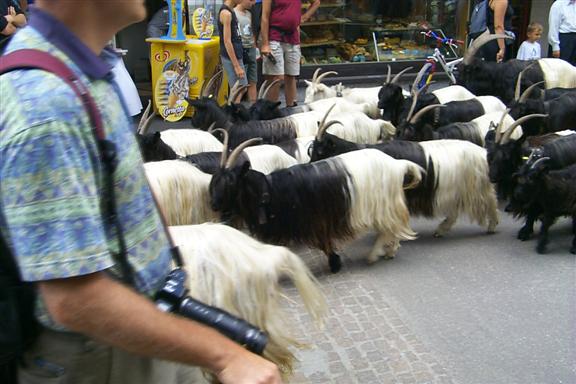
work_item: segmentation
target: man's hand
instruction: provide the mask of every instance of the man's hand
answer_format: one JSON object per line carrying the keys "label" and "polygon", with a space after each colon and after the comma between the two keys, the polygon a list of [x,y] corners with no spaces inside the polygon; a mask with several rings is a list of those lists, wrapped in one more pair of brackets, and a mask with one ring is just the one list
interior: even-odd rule
{"label": "man's hand", "polygon": [[500,49],[497,54],[496,57],[496,62],[499,63],[503,61],[505,56],[505,49]]}
{"label": "man's hand", "polygon": [[233,359],[227,363],[224,369],[217,373],[218,380],[224,384],[237,384],[248,383],[271,384],[281,384],[282,382],[278,367],[269,361],[246,351],[242,356],[234,355]]}
{"label": "man's hand", "polygon": [[244,78],[245,76],[245,71],[243,67],[239,65],[234,67],[235,75],[236,73],[237,78]]}
{"label": "man's hand", "polygon": [[265,56],[271,53],[270,45],[268,44],[262,44],[261,49],[260,47],[260,52],[262,56]]}
{"label": "man's hand", "polygon": [[560,52],[559,50],[557,51],[553,51],[552,54],[554,58],[560,58]]}
{"label": "man's hand", "polygon": [[5,36],[9,36],[14,34],[15,33],[17,29],[13,24],[9,22],[4,29],[0,33]]}

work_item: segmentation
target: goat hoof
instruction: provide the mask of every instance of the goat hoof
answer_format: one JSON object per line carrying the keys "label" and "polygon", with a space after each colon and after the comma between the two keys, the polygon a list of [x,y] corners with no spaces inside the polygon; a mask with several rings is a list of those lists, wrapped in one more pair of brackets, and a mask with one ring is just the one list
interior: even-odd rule
{"label": "goat hoof", "polygon": [[522,241],[526,241],[529,240],[532,234],[532,231],[526,230],[521,229],[518,233],[517,238]]}
{"label": "goat hoof", "polygon": [[538,244],[536,248],[536,249],[539,254],[543,254],[546,253],[547,249],[547,248],[546,244]]}
{"label": "goat hoof", "polygon": [[342,266],[341,257],[337,254],[333,253],[329,255],[329,264],[330,270],[332,273],[336,273],[340,271]]}

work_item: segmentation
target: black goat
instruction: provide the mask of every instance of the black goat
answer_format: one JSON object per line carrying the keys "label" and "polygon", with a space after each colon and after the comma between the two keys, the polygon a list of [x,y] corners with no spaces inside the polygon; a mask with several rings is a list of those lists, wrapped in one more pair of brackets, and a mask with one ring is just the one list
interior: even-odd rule
{"label": "black goat", "polygon": [[[516,185],[516,181],[513,176],[522,165],[527,153],[533,150],[535,145],[541,145],[538,153],[553,160],[548,164],[557,169],[576,163],[576,134],[566,136],[557,134],[550,134],[542,136],[537,139],[533,137],[531,146],[525,146],[523,140],[509,140],[509,130],[503,135],[497,127],[494,138],[490,137],[486,138],[487,156],[489,167],[489,176],[491,181],[496,184],[499,196],[501,199],[510,198]],[[509,203],[507,212],[513,213],[517,217],[526,217],[525,223],[519,231],[517,237],[523,241],[528,240],[533,232],[533,225],[541,210],[539,206],[529,206],[519,207]]]}
{"label": "black goat", "polygon": [[551,158],[542,157],[532,163],[528,162],[515,174],[516,185],[511,200],[511,205],[522,207],[537,206],[542,210],[538,213],[542,223],[536,249],[538,253],[545,253],[547,249],[549,229],[558,217],[565,216],[571,216],[574,236],[570,252],[576,255],[576,164],[557,170],[552,170]]}
{"label": "black goat", "polygon": [[524,135],[529,136],[565,130],[574,130],[576,126],[576,92],[565,92],[559,97],[550,100],[530,99],[528,96],[537,84],[534,84],[525,91],[518,100],[511,104],[510,109],[510,115],[516,119],[529,114],[549,114],[548,119],[541,121],[534,121],[523,125],[523,129]]}

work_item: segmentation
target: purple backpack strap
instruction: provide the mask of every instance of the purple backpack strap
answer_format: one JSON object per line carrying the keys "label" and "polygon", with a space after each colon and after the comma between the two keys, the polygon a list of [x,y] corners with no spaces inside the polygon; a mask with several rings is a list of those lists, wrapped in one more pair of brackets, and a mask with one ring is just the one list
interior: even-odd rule
{"label": "purple backpack strap", "polygon": [[38,69],[53,73],[67,83],[81,100],[90,116],[91,121],[95,135],[100,140],[105,140],[105,135],[101,116],[99,110],[94,100],[85,86],[78,78],[76,74],[61,60],[46,52],[34,49],[21,49],[5,55],[0,56],[0,75],[10,71],[21,69]]}

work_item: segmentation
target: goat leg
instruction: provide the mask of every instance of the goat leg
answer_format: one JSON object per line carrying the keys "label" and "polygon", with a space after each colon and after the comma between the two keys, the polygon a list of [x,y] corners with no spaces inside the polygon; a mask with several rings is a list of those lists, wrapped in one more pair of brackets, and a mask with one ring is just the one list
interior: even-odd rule
{"label": "goat leg", "polygon": [[449,231],[455,223],[458,217],[457,213],[448,216],[439,224],[433,236],[437,238],[441,237]]}
{"label": "goat leg", "polygon": [[524,226],[518,231],[517,238],[522,241],[526,241],[529,240],[533,233],[533,226],[539,215],[539,211],[535,207],[531,207],[528,211],[526,216],[526,220]]}
{"label": "goat leg", "polygon": [[576,254],[576,216],[575,214],[572,218],[572,231],[574,238],[573,236],[572,246],[570,250],[570,251],[572,254]]}
{"label": "goat leg", "polygon": [[342,263],[340,255],[332,251],[327,254],[329,263],[330,270],[332,273],[336,273],[340,271],[342,266]]}
{"label": "goat leg", "polygon": [[547,245],[549,241],[548,234],[550,226],[554,223],[555,220],[554,217],[546,213],[542,219],[542,223],[538,241],[537,248],[536,247],[537,252],[541,254],[546,253],[547,249]]}

